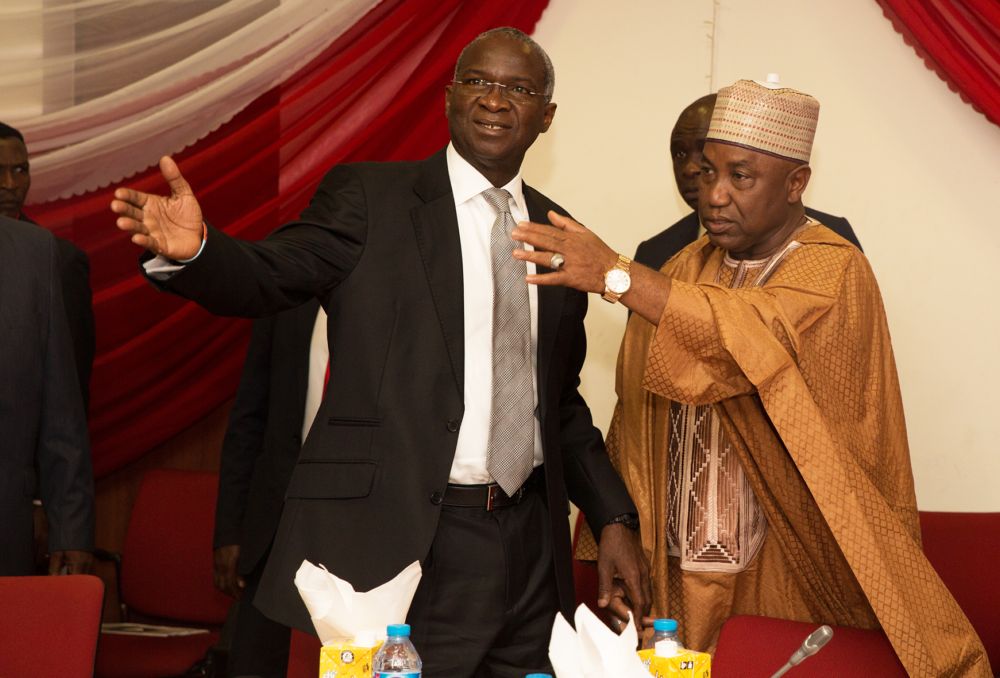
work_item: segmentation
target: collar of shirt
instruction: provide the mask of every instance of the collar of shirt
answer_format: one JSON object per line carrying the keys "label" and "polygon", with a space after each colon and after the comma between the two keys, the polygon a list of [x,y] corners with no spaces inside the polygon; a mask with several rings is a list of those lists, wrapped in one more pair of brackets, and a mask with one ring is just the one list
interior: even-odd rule
{"label": "collar of shirt", "polygon": [[[447,166],[454,199],[456,206],[477,198],[485,204],[485,198],[481,197],[482,192],[492,187],[491,183],[477,170],[457,152],[450,142],[446,152]],[[509,192],[513,198],[516,209],[512,210],[515,221],[529,218],[523,192],[523,182],[519,171],[508,183],[501,187]]]}

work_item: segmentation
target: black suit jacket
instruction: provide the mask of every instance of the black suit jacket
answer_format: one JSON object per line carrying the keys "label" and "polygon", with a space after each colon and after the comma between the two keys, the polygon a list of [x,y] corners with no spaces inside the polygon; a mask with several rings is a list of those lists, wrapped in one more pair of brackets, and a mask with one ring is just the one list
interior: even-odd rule
{"label": "black suit jacket", "polygon": [[[692,212],[670,227],[640,244],[637,249],[634,260],[653,269],[657,270],[679,251],[697,239],[699,228],[698,212]],[[861,245],[847,219],[823,213],[806,207],[806,214],[823,224],[861,249]]]}
{"label": "black suit jacket", "polygon": [[[292,581],[303,559],[322,564],[363,591],[380,584],[428,553],[435,531],[464,413],[463,279],[459,232],[444,151],[421,162],[343,165],[330,170],[298,222],[281,228],[260,244],[238,242],[211,228],[203,254],[164,284],[219,314],[267,315],[318,296],[329,314],[328,339],[333,360],[327,394],[291,478],[281,522],[255,602],[270,618],[310,631],[310,622]],[[587,309],[587,295],[559,287],[539,287],[537,370],[546,495],[554,544],[553,564],[562,611],[570,615],[574,599],[567,511],[570,498],[585,512],[596,534],[611,517],[636,510],[610,461],[577,386],[586,348],[583,320]],[[563,210],[527,185],[524,191],[531,219],[544,221],[547,210]]]}
{"label": "black suit jacket", "polygon": [[0,218],[0,441],[0,575],[33,573],[33,536],[32,501],[37,486],[47,512],[50,550],[91,550],[93,542],[93,480],[86,425],[61,290],[57,241],[49,232],[29,223]]}
{"label": "black suit jacket", "polygon": [[[95,329],[89,273],[89,260],[84,251],[71,242],[62,238],[56,237],[60,277],[67,318],[74,351],[74,356],[78,378],[86,412],[89,408],[89,387],[96,346]],[[36,224],[33,220],[22,213],[20,219],[29,223]]]}
{"label": "black suit jacket", "polygon": [[287,486],[299,454],[309,372],[310,344],[319,304],[314,298],[302,306],[255,322],[238,391],[230,413],[228,426],[223,443],[216,514],[214,547],[240,544],[239,571],[245,575],[252,571],[270,546],[277,528]]}

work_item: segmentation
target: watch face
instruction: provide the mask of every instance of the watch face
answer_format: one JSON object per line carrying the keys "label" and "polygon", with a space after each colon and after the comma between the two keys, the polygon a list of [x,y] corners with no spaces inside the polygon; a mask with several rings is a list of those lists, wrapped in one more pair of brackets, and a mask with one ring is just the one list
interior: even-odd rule
{"label": "watch face", "polygon": [[628,291],[631,282],[629,272],[616,268],[609,271],[606,275],[605,282],[608,289],[613,293],[621,295]]}

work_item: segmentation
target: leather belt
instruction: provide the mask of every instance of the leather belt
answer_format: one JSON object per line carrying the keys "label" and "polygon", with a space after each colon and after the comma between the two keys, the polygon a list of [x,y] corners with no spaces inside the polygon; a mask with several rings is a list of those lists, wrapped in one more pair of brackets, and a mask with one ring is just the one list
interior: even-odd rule
{"label": "leather belt", "polygon": [[520,503],[527,492],[537,485],[542,475],[541,471],[542,467],[538,467],[512,496],[507,495],[501,487],[495,483],[480,485],[465,485],[447,484],[441,503],[443,506],[473,508],[479,508],[491,511]]}

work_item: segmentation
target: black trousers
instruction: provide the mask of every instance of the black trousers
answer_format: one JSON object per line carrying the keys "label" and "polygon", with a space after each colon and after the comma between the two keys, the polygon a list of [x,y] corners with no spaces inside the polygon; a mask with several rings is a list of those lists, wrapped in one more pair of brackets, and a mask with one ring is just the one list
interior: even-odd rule
{"label": "black trousers", "polygon": [[245,576],[246,586],[243,595],[237,603],[234,627],[227,666],[227,674],[232,678],[285,678],[287,671],[291,629],[263,615],[252,603],[267,557],[265,553],[251,573]]}
{"label": "black trousers", "polygon": [[423,575],[408,615],[412,639],[423,662],[423,678],[521,678],[529,672],[551,672],[547,651],[558,600],[552,557],[552,544],[547,509],[540,490],[531,489],[519,504],[494,510],[443,506],[440,521],[431,550],[423,566]]}

